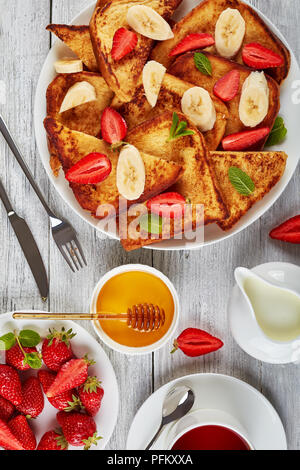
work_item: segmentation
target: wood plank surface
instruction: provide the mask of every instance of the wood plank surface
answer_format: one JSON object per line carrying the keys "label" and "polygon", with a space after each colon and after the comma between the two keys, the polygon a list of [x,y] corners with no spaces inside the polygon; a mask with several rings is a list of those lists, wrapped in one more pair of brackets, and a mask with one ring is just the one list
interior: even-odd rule
{"label": "wood plank surface", "polygon": [[[47,216],[4,142],[0,136],[0,176],[19,215],[26,219],[37,241],[49,273],[50,293],[48,303],[42,304],[33,279],[6,216],[3,206],[0,204],[1,229],[0,234],[0,313],[23,308],[70,312],[84,312],[88,310],[90,297],[96,283],[104,273],[116,266],[129,263],[143,263],[159,269],[171,279],[178,291],[181,305],[181,315],[178,332],[189,326],[201,327],[222,338],[225,344],[221,351],[203,358],[189,359],[179,352],[170,356],[172,342],[154,354],[137,358],[121,355],[104,346],[114,366],[119,384],[121,402],[118,423],[107,449],[124,449],[129,428],[134,415],[142,403],[153,391],[173,378],[196,372],[215,372],[232,375],[245,381],[262,391],[279,412],[286,430],[290,449],[300,449],[300,382],[299,365],[273,366],[256,361],[241,350],[234,341],[228,328],[226,306],[234,283],[233,274],[235,266],[251,267],[269,261],[285,261],[299,264],[300,247],[273,242],[268,239],[268,231],[284,218],[299,212],[300,204],[299,180],[300,174],[299,167],[283,195],[261,219],[239,234],[219,244],[190,252],[165,252],[146,250],[126,254],[117,242],[99,234],[76,215],[60,198],[46,176],[36,148],[33,126],[33,111],[35,90],[39,74],[53,39],[44,29],[49,22],[66,23],[92,2],[85,0],[0,0],[0,84],[4,81],[6,88],[6,103],[0,105],[0,111],[6,120],[39,184],[54,211],[69,221],[77,231],[88,261],[88,267],[73,275],[62,259],[50,235]],[[249,2],[267,15],[286,37],[298,59],[300,58],[300,37],[298,33],[300,18],[299,0],[252,0]],[[83,325],[95,336],[89,321]]]}

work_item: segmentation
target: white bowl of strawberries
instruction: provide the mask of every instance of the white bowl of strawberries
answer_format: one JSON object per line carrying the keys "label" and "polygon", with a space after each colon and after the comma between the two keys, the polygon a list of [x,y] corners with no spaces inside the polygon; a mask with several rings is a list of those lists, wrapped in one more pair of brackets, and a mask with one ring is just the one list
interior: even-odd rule
{"label": "white bowl of strawberries", "polygon": [[72,321],[30,320],[14,320],[11,313],[0,315],[0,447],[9,450],[61,450],[104,449],[113,431],[117,418],[119,402],[118,387],[114,371],[110,362],[104,351],[94,338],[82,327]]}

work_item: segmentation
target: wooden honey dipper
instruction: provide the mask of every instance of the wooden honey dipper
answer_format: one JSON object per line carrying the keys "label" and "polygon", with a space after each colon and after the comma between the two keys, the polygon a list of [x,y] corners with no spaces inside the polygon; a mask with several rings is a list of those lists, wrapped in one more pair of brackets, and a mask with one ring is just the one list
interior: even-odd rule
{"label": "wooden honey dipper", "polygon": [[156,305],[145,303],[132,306],[132,308],[128,308],[127,313],[121,313],[119,314],[107,312],[89,313],[91,314],[79,313],[73,313],[67,314],[53,313],[23,312],[15,312],[12,317],[15,319],[42,319],[65,320],[116,320],[127,321],[127,326],[139,331],[148,332],[159,329],[165,324],[165,313],[163,309]]}

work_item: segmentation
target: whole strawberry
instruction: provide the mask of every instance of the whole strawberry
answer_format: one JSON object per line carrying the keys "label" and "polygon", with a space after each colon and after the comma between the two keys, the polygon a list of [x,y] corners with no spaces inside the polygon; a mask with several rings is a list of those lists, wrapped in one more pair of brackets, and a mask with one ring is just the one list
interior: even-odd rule
{"label": "whole strawberry", "polygon": [[8,426],[4,421],[0,419],[0,447],[2,447],[7,450],[25,450],[25,449],[19,441],[14,435]]}
{"label": "whole strawberry", "polygon": [[104,391],[100,384],[99,380],[95,377],[88,377],[84,384],[79,387],[78,391],[79,397],[87,413],[91,416],[95,416],[98,412],[100,408],[102,399],[104,394]]}
{"label": "whole strawberry", "polygon": [[0,396],[6,399],[12,403],[16,406],[22,402],[22,389],[20,379],[18,374],[16,370],[9,366],[8,365],[0,364]]}
{"label": "whole strawberry", "polygon": [[37,450],[67,450],[68,448],[68,444],[61,432],[55,430],[51,430],[51,431],[46,432],[42,437],[38,445]]}
{"label": "whole strawberry", "polygon": [[13,414],[15,409],[14,405],[4,398],[0,396],[0,419],[1,419],[6,422],[11,418]]}
{"label": "whole strawberry", "polygon": [[69,444],[76,446],[84,446],[84,450],[88,450],[92,444],[97,445],[97,442],[102,438],[97,436],[95,420],[94,422],[93,418],[85,414],[74,412],[67,413],[60,411],[57,415],[57,419],[62,428],[65,437]]}
{"label": "whole strawberry", "polygon": [[[79,408],[79,400],[76,396],[76,391],[73,389],[62,393],[62,394],[56,396],[48,399],[52,406],[59,410],[74,409]],[[44,393],[46,394],[49,388],[52,384],[56,378],[56,374],[52,372],[45,370],[40,370],[38,373],[38,377],[43,389]]]}
{"label": "whole strawberry", "polygon": [[78,387],[83,384],[86,380],[88,376],[88,366],[95,362],[90,360],[86,357],[79,359],[72,359],[64,364],[59,371],[54,381],[46,393],[47,397],[55,397],[60,394],[68,390]]}
{"label": "whole strawberry", "polygon": [[37,377],[31,376],[24,382],[22,387],[23,399],[21,404],[17,406],[18,410],[25,415],[32,418],[36,418],[42,411],[44,407],[44,397],[39,381]]}
{"label": "whole strawberry", "polygon": [[24,354],[21,349],[19,345],[16,343],[13,347],[6,351],[6,363],[21,371],[29,370],[31,367],[26,360],[27,354],[33,354],[38,356],[38,352],[36,348],[34,347],[23,347],[23,349],[26,354],[26,356],[24,356]]}
{"label": "whole strawberry", "polygon": [[14,435],[19,441],[26,450],[35,450],[37,444],[35,436],[27,421],[26,417],[22,415],[18,415],[9,421],[8,425],[10,429]]}
{"label": "whole strawberry", "polygon": [[42,350],[43,361],[50,370],[57,372],[65,362],[69,361],[74,355],[71,346],[70,341],[76,334],[72,333],[72,329],[66,331],[63,327],[60,332],[54,329],[48,331],[50,332],[46,339],[43,341]]}

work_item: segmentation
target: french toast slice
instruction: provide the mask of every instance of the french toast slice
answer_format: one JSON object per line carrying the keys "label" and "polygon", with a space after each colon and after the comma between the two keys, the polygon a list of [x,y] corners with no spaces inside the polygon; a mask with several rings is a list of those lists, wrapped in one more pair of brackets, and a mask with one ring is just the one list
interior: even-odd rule
{"label": "french toast slice", "polygon": [[[239,0],[204,0],[173,27],[174,38],[163,42],[156,45],[151,54],[152,59],[157,61],[169,68],[175,58],[168,55],[174,47],[186,36],[191,33],[207,33],[214,36],[216,23],[221,13],[228,8],[236,9],[240,12],[246,23],[246,31],[243,43],[240,50],[233,60],[243,65],[242,54],[243,45],[254,42],[259,43],[265,47],[270,49],[280,55],[284,60],[284,64],[282,67],[266,69],[266,72],[270,75],[280,84],[287,76],[289,72],[291,59],[289,51],[279,38],[274,34],[253,8]],[[218,54],[216,48],[213,46],[208,51]]]}
{"label": "french toast slice", "polygon": [[76,25],[54,24],[50,24],[45,28],[54,34],[70,48],[77,56],[82,61],[89,71],[94,72],[98,72],[98,65],[94,53],[90,35],[89,26],[87,25]]}
{"label": "french toast slice", "polygon": [[[45,128],[49,139],[60,159],[63,169],[65,173],[75,164],[84,157],[93,152],[103,153],[109,157],[112,165],[112,169],[110,174],[103,182],[96,184],[87,184],[69,183],[77,200],[83,209],[90,211],[93,216],[97,218],[103,218],[105,215],[96,215],[100,205],[110,204],[114,210],[107,210],[107,215],[112,216],[119,212],[119,194],[116,183],[116,171],[118,159],[118,152],[113,152],[108,145],[104,141],[92,136],[76,131],[70,129],[51,117],[47,117],[44,122]],[[128,206],[135,203],[144,201],[160,193],[176,182],[182,175],[183,169],[181,165],[174,162],[170,162],[143,152],[140,152],[144,162],[146,175],[145,188],[143,193],[139,199],[135,201],[128,201]]]}
{"label": "french toast slice", "polygon": [[127,12],[130,7],[139,4],[151,7],[167,21],[168,21],[182,0],[115,0],[102,7],[97,7],[92,17],[90,24],[90,32],[95,55],[101,72],[107,83],[121,101],[126,102],[131,100],[135,92],[136,87],[141,83],[141,73],[155,41],[137,33],[138,41],[134,50],[118,61],[114,61],[111,55],[114,34],[119,28],[123,27],[130,29],[126,19]]}
{"label": "french toast slice", "polygon": [[[214,174],[207,162],[208,153],[203,136],[194,126],[188,125],[194,131],[194,135],[185,136],[167,143],[172,123],[172,111],[165,112],[148,121],[144,122],[130,131],[125,140],[148,153],[176,163],[183,166],[184,170],[181,178],[169,189],[182,195],[193,207],[187,221],[194,231],[199,224],[208,224],[226,219],[228,214],[219,192]],[[164,227],[161,234],[155,238],[143,238],[143,233],[136,237],[131,234],[130,225],[134,218],[129,216],[127,222],[125,236],[123,236],[125,226],[120,227],[120,236],[123,247],[128,251],[136,249],[149,244],[156,243],[167,237],[171,238],[182,233],[181,220],[178,224],[171,219],[170,226]],[[203,205],[204,209],[203,217],[198,218],[197,205]],[[184,114],[179,114],[179,120],[185,119]]]}
{"label": "french toast slice", "polygon": [[[156,105],[153,109],[146,99],[143,84],[138,87],[132,101],[126,103],[120,104],[117,98],[112,101],[112,106],[115,106],[125,119],[130,130],[145,121],[151,119],[157,115],[167,110],[175,111],[181,113],[181,100],[185,91],[194,86],[194,85],[180,79],[172,75],[166,73],[163,80]],[[214,128],[210,131],[203,133],[208,150],[217,150],[224,135],[229,115],[226,105],[212,94],[211,96],[215,106],[217,117]]]}
{"label": "french toast slice", "polygon": [[[284,172],[286,164],[287,156],[284,152],[209,152],[208,160],[213,168],[217,179],[223,200],[230,214],[226,220],[219,221],[218,224],[222,230],[227,231],[231,229],[252,206],[266,195],[277,183],[281,178]],[[243,196],[233,187],[229,179],[228,171],[231,166],[238,167],[250,176],[255,185],[255,191],[249,196]]]}
{"label": "french toast slice", "polygon": [[[235,68],[240,71],[240,86],[238,94],[230,101],[226,103],[230,117],[227,121],[225,132],[225,136],[250,129],[241,122],[239,115],[239,106],[242,88],[244,82],[252,71],[252,69],[236,63],[228,59],[222,58],[207,52],[203,52],[207,57],[211,63],[212,67],[212,76],[205,75],[196,68],[194,61],[194,52],[189,52],[177,58],[170,68],[169,73],[174,75],[184,80],[188,80],[195,85],[203,87],[212,94],[215,83],[227,73]],[[276,81],[266,74],[266,77],[269,88],[269,108],[268,113],[263,122],[256,127],[261,127],[268,126],[271,130],[280,109],[280,89]],[[252,150],[261,150],[266,142],[261,142],[258,147]]]}
{"label": "french toast slice", "polygon": [[[47,107],[47,115],[54,118],[65,126],[72,130],[76,130],[94,136],[98,136],[100,132],[100,122],[101,114],[105,107],[109,105],[113,97],[113,93],[109,88],[101,75],[91,72],[79,72],[68,74],[60,74],[52,81],[48,87],[46,95]],[[97,100],[83,104],[62,113],[59,112],[61,105],[66,94],[70,87],[77,83],[84,81],[90,83],[95,89]],[[58,174],[60,167],[60,161],[51,143],[49,143],[50,157],[50,165],[55,175]]]}

